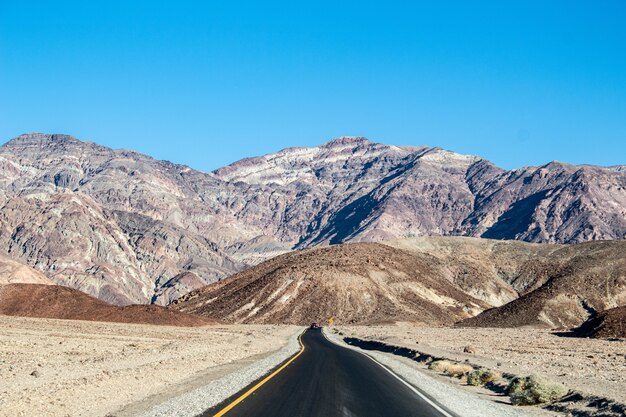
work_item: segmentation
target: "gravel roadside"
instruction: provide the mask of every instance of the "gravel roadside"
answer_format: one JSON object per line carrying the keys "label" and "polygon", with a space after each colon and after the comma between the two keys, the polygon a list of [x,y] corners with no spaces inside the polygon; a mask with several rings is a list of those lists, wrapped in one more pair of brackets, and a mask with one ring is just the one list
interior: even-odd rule
{"label": "gravel roadside", "polygon": [[510,417],[530,417],[526,413],[508,406],[481,399],[476,396],[434,379],[415,368],[407,365],[385,353],[369,351],[366,353],[362,350],[346,344],[341,338],[324,329],[324,333],[329,340],[341,346],[358,351],[376,360],[445,408],[460,417],[483,417],[487,416]]}
{"label": "gravel roadside", "polygon": [[206,385],[171,399],[154,407],[139,417],[192,417],[200,414],[209,408],[214,406],[240,391],[251,383],[267,374],[278,365],[297,352],[300,348],[298,337],[303,330],[299,329],[290,338],[288,342],[283,348],[256,362],[240,370],[213,381]]}

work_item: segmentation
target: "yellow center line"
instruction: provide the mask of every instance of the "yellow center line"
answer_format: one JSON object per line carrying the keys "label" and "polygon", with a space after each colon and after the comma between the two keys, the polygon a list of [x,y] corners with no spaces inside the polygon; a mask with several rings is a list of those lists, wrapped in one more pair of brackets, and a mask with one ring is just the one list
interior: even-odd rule
{"label": "yellow center line", "polygon": [[213,416],[216,417],[220,417],[224,415],[242,401],[263,385],[280,372],[296,359],[304,352],[305,348],[301,340],[301,334],[298,338],[301,348],[299,352],[288,361],[275,371],[262,380],[239,397],[231,403]]}

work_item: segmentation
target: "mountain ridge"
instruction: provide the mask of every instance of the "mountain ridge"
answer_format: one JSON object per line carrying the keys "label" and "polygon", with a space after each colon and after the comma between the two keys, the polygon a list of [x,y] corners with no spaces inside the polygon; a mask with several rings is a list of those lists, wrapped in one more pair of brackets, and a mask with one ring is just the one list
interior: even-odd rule
{"label": "mountain ridge", "polygon": [[315,148],[289,148],[273,154],[243,159],[209,173],[126,150],[115,150],[66,135],[24,134],[0,146],[0,252],[45,273],[58,283],[72,286],[116,304],[151,302],[165,304],[194,289],[291,250],[348,242],[378,242],[413,236],[455,235],[554,243],[570,243],[607,239],[622,239],[626,234],[626,170],[555,162],[507,171],[482,158],[424,146],[412,147],[379,144],[362,137],[340,137]]}

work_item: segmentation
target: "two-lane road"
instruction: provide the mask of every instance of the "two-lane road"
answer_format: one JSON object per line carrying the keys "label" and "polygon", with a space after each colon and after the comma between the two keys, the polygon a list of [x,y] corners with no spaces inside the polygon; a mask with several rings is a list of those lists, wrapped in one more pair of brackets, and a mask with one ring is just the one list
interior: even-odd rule
{"label": "two-lane road", "polygon": [[[339,346],[327,340],[319,329],[310,329],[305,332],[301,339],[304,349],[298,357],[251,393],[249,392],[257,383],[251,385],[222,404],[203,413],[202,417],[216,416],[239,417],[338,417],[342,416],[357,417],[451,417],[444,411],[439,411],[432,403],[380,365],[359,352]],[[249,393],[242,401],[241,398],[245,393]]]}

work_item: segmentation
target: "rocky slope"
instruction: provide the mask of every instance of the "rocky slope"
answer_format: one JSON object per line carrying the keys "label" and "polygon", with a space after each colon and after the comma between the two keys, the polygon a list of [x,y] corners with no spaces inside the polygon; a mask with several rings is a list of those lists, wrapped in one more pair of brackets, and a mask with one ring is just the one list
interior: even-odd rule
{"label": "rocky slope", "polygon": [[[359,137],[344,137],[315,148],[295,148],[260,157],[246,159],[215,171],[216,176],[230,182],[259,186],[278,196],[300,195],[299,201],[286,200],[285,212],[291,216],[279,218],[289,229],[280,229],[283,237],[297,235],[297,248],[307,247],[320,243],[339,243],[349,241],[379,241],[415,235],[459,235],[540,242],[575,243],[592,240],[623,239],[626,234],[626,172],[618,167],[576,166],[558,162],[506,171],[479,157],[462,155],[436,148],[418,147],[400,147],[378,144]],[[291,225],[293,219],[304,228],[298,229]]]}
{"label": "rocky slope", "polygon": [[0,285],[14,283],[25,283],[36,284],[51,285],[54,283],[42,273],[21,263],[0,254]]}
{"label": "rocky slope", "polygon": [[182,313],[154,305],[130,305],[122,307],[111,305],[90,296],[80,291],[65,287],[53,285],[29,284],[10,284],[0,286],[0,315],[46,318],[144,324],[170,325],[179,326],[200,326],[216,323],[205,318]]}
{"label": "rocky slope", "polygon": [[617,338],[626,339],[626,305],[601,312],[593,317],[584,322],[581,326],[573,331],[574,335],[581,337],[608,338]]}
{"label": "rocky slope", "polygon": [[115,304],[146,302],[165,304],[187,292],[289,250],[344,242],[377,241],[423,235],[462,235],[544,242],[569,243],[602,239],[622,239],[626,233],[626,171],[618,167],[604,168],[553,163],[543,166],[504,171],[485,160],[429,147],[399,147],[374,143],[359,137],[342,137],[315,148],[291,148],[269,155],[242,160],[212,173],[205,173],[126,150],[114,150],[66,135],[24,134],[0,147],[0,252],[45,273],[56,283],[72,286]]}
{"label": "rocky slope", "polygon": [[332,318],[338,323],[366,323],[404,321],[413,321],[428,324],[450,324],[458,319],[472,316],[486,308],[487,304],[468,295],[439,275],[437,268],[408,252],[377,243],[355,243],[294,252],[273,258],[247,270],[179,298],[171,307],[182,311],[235,322],[254,323],[308,324],[313,321],[322,322]]}
{"label": "rocky slope", "polygon": [[240,269],[243,265],[224,252],[221,245],[212,240],[213,228],[227,240],[230,220],[220,213],[221,207],[216,205],[214,191],[221,189],[211,175],[198,172],[128,151],[110,149],[64,135],[23,135],[0,148],[0,182],[6,197],[0,209],[0,252],[22,261],[45,273],[56,283],[73,287],[115,304],[143,303],[153,301],[164,304],[181,294]]}
{"label": "rocky slope", "polygon": [[[596,311],[626,304],[626,261],[622,255],[626,249],[626,242],[595,242],[572,245],[552,245],[455,237],[424,237],[400,240],[383,244],[365,243],[336,245],[325,248],[298,251],[280,256],[175,300],[173,307],[185,311],[236,322],[304,324],[308,321],[323,320],[333,316],[340,323],[366,324],[389,321],[410,321],[430,325],[450,324],[460,318],[466,317],[459,325],[485,327],[526,327],[571,328],[579,325]],[[483,310],[487,310],[474,318],[468,318]]]}
{"label": "rocky slope", "polygon": [[[520,297],[502,306],[488,310],[475,317],[462,321],[459,326],[482,327],[511,327],[536,326],[560,329],[569,329],[577,326],[598,312],[626,304],[626,259],[623,255],[626,250],[626,242],[621,241],[617,242],[604,241],[562,246],[541,257],[539,261],[546,266],[546,273],[541,276],[529,276],[522,281],[527,287]],[[529,287],[527,282],[533,282]]]}

